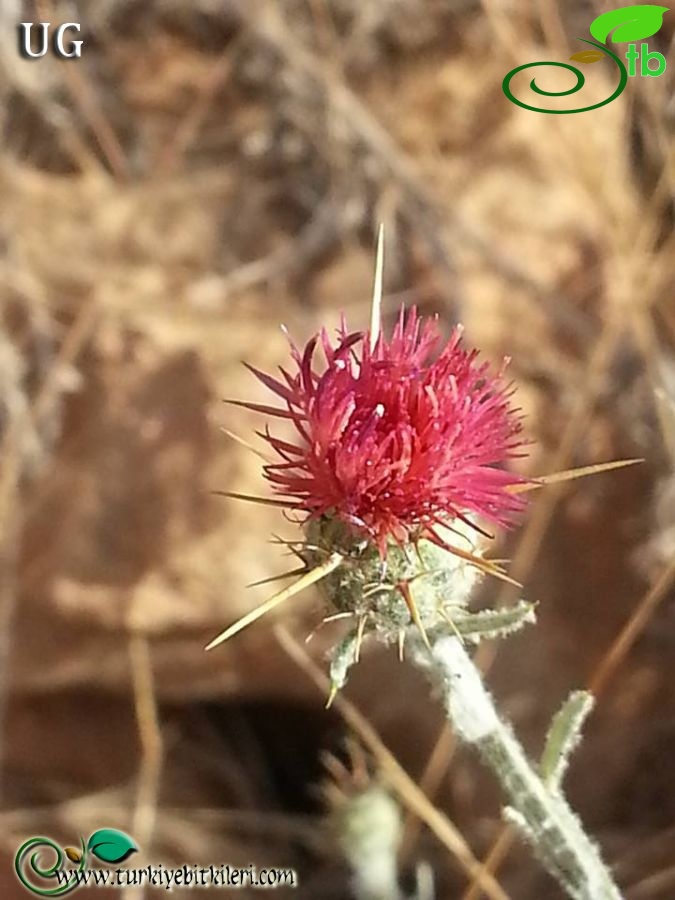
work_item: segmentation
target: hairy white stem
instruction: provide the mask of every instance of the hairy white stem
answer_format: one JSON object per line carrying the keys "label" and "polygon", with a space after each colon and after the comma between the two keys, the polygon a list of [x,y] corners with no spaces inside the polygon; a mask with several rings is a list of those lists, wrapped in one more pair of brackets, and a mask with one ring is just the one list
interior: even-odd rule
{"label": "hairy white stem", "polygon": [[338,827],[338,839],[353,872],[354,888],[359,900],[402,900],[398,882],[398,872],[397,855],[402,834],[402,822],[399,808],[390,795],[379,786],[375,785],[347,800],[339,816]]}
{"label": "hairy white stem", "polygon": [[585,833],[581,823],[560,791],[546,785],[528,758],[509,726],[500,719],[491,696],[485,688],[480,674],[460,641],[455,637],[446,635],[434,639],[432,634],[432,652],[419,642],[414,651],[415,661],[427,670],[435,682],[441,684],[447,713],[459,737],[476,747],[486,763],[498,778],[510,801],[505,816],[518,827],[544,865],[573,900],[621,900],[621,895],[601,857],[597,847]]}

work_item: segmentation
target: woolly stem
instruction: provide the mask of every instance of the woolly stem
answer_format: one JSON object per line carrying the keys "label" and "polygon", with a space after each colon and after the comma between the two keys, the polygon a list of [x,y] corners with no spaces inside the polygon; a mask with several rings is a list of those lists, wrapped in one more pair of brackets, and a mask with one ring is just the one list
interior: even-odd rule
{"label": "woolly stem", "polygon": [[354,887],[358,900],[403,900],[399,887],[397,855],[402,835],[402,826],[400,810],[391,796],[378,786],[374,786],[348,799],[338,818],[338,839],[353,872]]}
{"label": "woolly stem", "polygon": [[586,834],[580,821],[559,789],[546,785],[528,758],[509,726],[500,719],[491,696],[484,686],[479,672],[460,641],[454,636],[434,636],[433,631],[430,635],[432,646],[431,654],[421,641],[416,642],[412,657],[442,689],[446,712],[458,736],[475,747],[501,783],[511,805],[504,810],[505,817],[517,826],[544,866],[573,900],[621,900],[621,895],[601,857],[597,847]]}

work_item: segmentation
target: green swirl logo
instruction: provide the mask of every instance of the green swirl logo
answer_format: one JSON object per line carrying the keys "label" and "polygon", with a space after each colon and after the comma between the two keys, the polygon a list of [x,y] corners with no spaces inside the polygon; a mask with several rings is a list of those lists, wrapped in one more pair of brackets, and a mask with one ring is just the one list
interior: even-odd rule
{"label": "green swirl logo", "polygon": [[[35,837],[28,840],[18,849],[15,859],[15,868],[17,876],[22,885],[33,893],[46,897],[51,897],[64,895],[72,891],[78,885],[78,878],[76,872],[83,872],[86,866],[86,852],[83,838],[78,868],[69,875],[65,883],[60,883],[53,887],[45,887],[35,882],[35,877],[41,881],[54,881],[58,872],[63,872],[66,854],[71,860],[75,854],[67,854],[55,841],[45,837]],[[52,865],[43,864],[42,859],[45,850],[49,850],[49,855],[54,857]]]}
{"label": "green swirl logo", "polygon": [[[116,829],[104,828],[93,833],[85,845],[84,839],[80,838],[81,849],[63,848],[49,837],[31,837],[18,848],[15,858],[15,871],[19,881],[31,893],[44,897],[54,897],[66,895],[82,884],[81,874],[87,867],[87,859],[92,856],[108,864],[120,864],[138,849],[131,837]],[[66,867],[66,860],[75,866]]]}
{"label": "green swirl logo", "polygon": [[[594,40],[578,39],[592,47],[571,55],[570,59],[577,63],[591,64],[606,58],[610,58],[619,70],[619,83],[610,96],[600,102],[571,109],[550,109],[524,102],[516,97],[511,88],[511,82],[516,75],[524,70],[544,66],[554,66],[572,72],[576,81],[570,88],[559,91],[546,90],[538,86],[534,77],[530,82],[530,89],[536,94],[546,97],[560,97],[572,95],[581,90],[585,83],[585,76],[576,66],[558,61],[547,61],[527,63],[511,70],[503,79],[502,88],[505,95],[511,102],[527,110],[548,114],[562,115],[589,111],[603,106],[615,100],[625,89],[629,77],[637,74],[637,63],[640,62],[639,73],[642,77],[656,77],[665,71],[667,61],[661,53],[649,50],[646,43],[641,44],[639,52],[634,42],[655,35],[662,25],[663,15],[669,9],[661,6],[641,4],[607,12],[599,16],[591,23],[590,32]],[[611,35],[615,43],[630,42],[626,55],[628,69],[616,53],[604,45]],[[656,68],[651,64],[656,62]]]}

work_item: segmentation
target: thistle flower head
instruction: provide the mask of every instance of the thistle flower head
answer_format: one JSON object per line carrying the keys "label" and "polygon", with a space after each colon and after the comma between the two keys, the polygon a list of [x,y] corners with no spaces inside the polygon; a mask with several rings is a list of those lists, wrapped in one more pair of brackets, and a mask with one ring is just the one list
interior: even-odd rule
{"label": "thistle flower head", "polygon": [[[225,496],[286,507],[304,516],[307,541],[283,541],[304,564],[301,568],[264,581],[276,581],[295,575],[300,577],[222,631],[206,648],[216,647],[309,586],[320,582],[335,613],[322,620],[353,619],[355,626],[334,650],[331,665],[331,697],[344,684],[348,669],[358,658],[364,635],[373,633],[387,644],[397,640],[401,658],[407,629],[413,624],[429,649],[428,630],[450,631],[465,641],[507,635],[533,619],[532,607],[522,601],[506,610],[467,611],[473,585],[480,574],[489,574],[518,586],[497,562],[483,557],[483,547],[473,540],[480,519],[506,526],[526,506],[523,494],[541,486],[638,462],[627,460],[574,469],[531,480],[509,473],[503,465],[524,447],[518,410],[511,406],[512,387],[504,379],[505,363],[497,372],[461,344],[462,328],[456,327],[443,345],[437,319],[421,320],[415,308],[401,312],[390,339],[380,332],[383,260],[383,231],[379,231],[370,331],[351,333],[343,319],[334,341],[324,328],[301,349],[291,342],[292,370],[281,368],[282,380],[248,367],[284,404],[280,406],[233,401],[237,405],[290,421],[296,431],[292,442],[266,431],[261,435],[279,456],[263,468],[278,497],[272,500],[221,490]],[[318,348],[324,361],[317,364]]]}
{"label": "thistle flower head", "polygon": [[[461,328],[456,327],[443,347],[437,319],[423,320],[413,307],[406,315],[402,308],[390,340],[381,333],[349,331],[343,319],[334,342],[324,328],[301,349],[290,343],[294,370],[281,369],[282,381],[252,370],[283,402],[283,408],[255,407],[291,421],[298,435],[292,444],[266,431],[265,438],[281,458],[265,467],[265,474],[279,496],[310,519],[328,515],[376,545],[383,558],[390,543],[403,545],[422,538],[438,540],[437,527],[468,516],[507,526],[524,505],[524,497],[508,489],[522,479],[501,467],[523,444],[520,419],[510,402],[511,388],[504,378],[504,367],[496,371],[461,344]],[[317,366],[318,347],[323,353],[324,365]]]}

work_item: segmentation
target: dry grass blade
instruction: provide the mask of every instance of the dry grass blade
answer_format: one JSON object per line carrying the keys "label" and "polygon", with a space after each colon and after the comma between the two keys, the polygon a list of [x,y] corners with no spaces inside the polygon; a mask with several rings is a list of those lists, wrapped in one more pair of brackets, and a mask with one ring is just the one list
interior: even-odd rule
{"label": "dry grass blade", "polygon": [[[517,839],[517,835],[514,829],[509,825],[502,827],[502,828],[490,849],[482,864],[484,870],[493,874],[497,873],[502,863],[506,858]],[[461,900],[478,900],[484,892],[476,880],[469,887],[467,891],[463,894]]]}
{"label": "dry grass blade", "polygon": [[53,402],[58,389],[59,374],[64,368],[73,364],[93,334],[99,320],[99,311],[93,303],[84,303],[81,307],[67,331],[60,347],[34,398],[31,409],[32,416],[36,426],[40,425],[43,417]]}
{"label": "dry grass blade", "polygon": [[656,582],[641,600],[631,617],[603,657],[589,681],[588,688],[597,698],[602,694],[646,625],[675,582],[675,556]]}
{"label": "dry grass blade", "polygon": [[675,893],[675,865],[672,865],[643,879],[638,883],[630,887],[626,892],[627,900],[657,900],[666,896],[666,891],[670,897]]}
{"label": "dry grass blade", "polygon": [[[129,167],[124,151],[114,130],[101,108],[88,83],[82,74],[82,69],[71,65],[65,59],[61,64],[72,98],[92,131],[116,179],[120,182],[127,182],[130,176]],[[38,0],[37,7],[43,20],[50,22],[58,18],[52,0]]]}
{"label": "dry grass blade", "polygon": [[[420,788],[430,801],[435,797],[447,772],[456,744],[453,731],[447,719],[442,725],[437,739],[430,755],[419,783]],[[409,859],[419,835],[421,823],[418,817],[408,815],[404,824],[404,834],[402,842],[401,855],[404,860]]]}
{"label": "dry grass blade", "polygon": [[[0,551],[0,775],[2,775],[5,742],[4,738],[9,690],[10,654],[16,605],[16,569],[20,523],[16,514],[18,506],[21,465],[19,446],[19,431],[22,425],[16,421],[10,421],[5,427],[0,444]],[[2,793],[2,785],[0,781],[0,797]]]}
{"label": "dry grass blade", "polygon": [[[129,637],[129,651],[135,711],[138,733],[142,752],[135,807],[131,831],[145,852],[150,852],[157,821],[158,802],[163,762],[163,744],[149,643],[147,637],[135,632]],[[143,895],[144,888],[139,892],[134,888],[129,888],[125,893],[136,898]]]}
{"label": "dry grass blade", "polygon": [[161,176],[165,177],[177,170],[198,135],[218,91],[229,79],[233,71],[234,47],[230,46],[227,50],[213,66],[202,83],[194,102],[178,127],[172,141],[167,145],[157,161],[156,171]]}
{"label": "dry grass blade", "polygon": [[[466,874],[479,882],[486,895],[494,900],[508,900],[508,896],[491,874],[482,871],[479,863],[462,834],[452,822],[430,802],[423,792],[412,780],[384,744],[374,728],[351,702],[340,693],[334,700],[335,708],[377,761],[381,773],[409,811],[422,820],[456,859]],[[281,646],[294,662],[307,674],[324,696],[329,693],[330,681],[315,664],[301,645],[281,626],[277,626],[276,633]]]}

